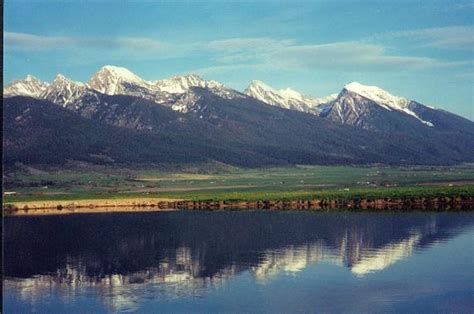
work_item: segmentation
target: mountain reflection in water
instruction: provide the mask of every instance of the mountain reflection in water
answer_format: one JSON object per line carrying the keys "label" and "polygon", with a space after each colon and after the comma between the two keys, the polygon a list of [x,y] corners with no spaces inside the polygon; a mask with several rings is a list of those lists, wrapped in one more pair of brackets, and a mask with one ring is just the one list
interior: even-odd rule
{"label": "mountain reflection in water", "polygon": [[256,281],[264,284],[282,274],[296,274],[310,266],[325,263],[348,269],[356,277],[363,277],[381,271],[408,257],[437,243],[444,242],[474,226],[474,215],[469,213],[351,213],[269,212],[258,211],[254,212],[173,212],[27,217],[6,217],[4,228],[4,288],[25,303],[34,304],[49,294],[67,302],[75,298],[80,291],[98,296],[109,311],[135,310],[143,299],[160,298],[165,300],[183,297],[199,297],[206,291],[219,288],[240,274],[247,273]]}

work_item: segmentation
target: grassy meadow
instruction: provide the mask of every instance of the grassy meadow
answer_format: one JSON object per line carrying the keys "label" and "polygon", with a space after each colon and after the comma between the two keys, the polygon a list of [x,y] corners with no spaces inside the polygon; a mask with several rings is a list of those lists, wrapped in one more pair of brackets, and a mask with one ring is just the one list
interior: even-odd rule
{"label": "grassy meadow", "polygon": [[357,197],[372,198],[429,197],[474,195],[474,164],[453,166],[420,167],[352,166],[303,166],[283,168],[247,169],[228,167],[191,167],[179,170],[105,168],[99,167],[68,170],[51,169],[47,171],[34,170],[13,172],[4,176],[4,203],[32,201],[96,199],[139,198],[161,198],[195,200],[281,200],[325,198],[330,199],[348,199]]}

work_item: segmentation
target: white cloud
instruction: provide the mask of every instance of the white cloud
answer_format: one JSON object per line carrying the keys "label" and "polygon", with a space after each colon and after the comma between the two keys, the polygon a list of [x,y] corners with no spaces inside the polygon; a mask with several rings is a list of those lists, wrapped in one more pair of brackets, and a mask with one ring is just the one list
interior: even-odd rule
{"label": "white cloud", "polygon": [[32,51],[37,50],[60,49],[75,49],[79,48],[84,49],[118,49],[122,48],[127,49],[138,49],[148,51],[152,50],[153,51],[161,50],[169,47],[168,43],[148,38],[132,37],[122,37],[103,39],[105,38],[81,37],[53,36],[43,36],[24,33],[8,32],[4,32],[4,46],[6,49],[19,50],[28,50]]}
{"label": "white cloud", "polygon": [[250,50],[255,51],[255,50],[262,51],[281,48],[295,43],[293,40],[280,40],[264,37],[260,38],[232,38],[228,39],[218,40],[211,41],[207,43],[207,47],[212,50],[228,52],[246,51]]}
{"label": "white cloud", "polygon": [[265,55],[272,51],[276,51],[288,46],[294,44],[294,40],[280,40],[263,37],[261,38],[233,38],[210,41],[211,42],[201,44],[201,48],[214,54],[214,60],[219,63],[232,63],[253,62],[260,59]]}
{"label": "white cloud", "polygon": [[242,70],[249,71],[247,70],[267,71],[272,69],[263,64],[226,64],[224,65],[219,65],[195,69],[189,72],[196,73],[202,75],[204,75],[226,73]]}
{"label": "white cloud", "polygon": [[439,27],[405,31],[382,34],[372,37],[376,40],[404,38],[415,43],[419,46],[440,48],[445,49],[474,49],[474,26],[449,26],[447,27]]}
{"label": "white cloud", "polygon": [[119,46],[124,47],[136,49],[153,50],[160,50],[168,48],[172,45],[163,41],[160,41],[148,38],[132,37],[121,37],[114,40]]}
{"label": "white cloud", "polygon": [[68,37],[51,37],[41,36],[23,33],[8,32],[4,32],[4,48],[29,49],[51,49],[60,48],[77,44],[76,40]]}
{"label": "white cloud", "polygon": [[[405,70],[414,70],[444,65],[441,61],[427,57],[407,56],[390,54],[388,49],[384,46],[371,43],[354,41],[350,42],[339,42],[323,44],[299,45],[292,40],[276,40],[269,38],[236,38],[210,42],[206,48],[215,53],[215,62],[223,64],[237,64],[240,70],[247,63],[249,69],[286,70],[292,70],[299,71],[304,70],[315,71],[319,70],[352,72],[357,71],[382,71]],[[222,66],[209,67],[209,71],[222,71]]]}
{"label": "white cloud", "polygon": [[400,56],[388,54],[387,50],[384,46],[359,42],[338,42],[328,44],[291,46],[272,53],[268,57],[268,64],[276,64],[288,68],[316,70],[319,69],[351,72],[352,71],[377,71],[410,70],[431,67],[436,65],[440,62],[432,58],[408,56]]}
{"label": "white cloud", "polygon": [[[291,39],[277,39],[266,37],[230,38],[205,42],[183,43],[172,43],[145,37],[89,38],[53,36],[42,36],[22,33],[4,32],[4,45],[7,50],[18,50],[37,51],[63,49],[71,49],[70,56],[77,55],[77,51],[84,51],[93,56],[95,49],[103,53],[97,55],[107,63],[116,60],[152,60],[172,58],[184,58],[198,55],[203,58],[203,63],[214,63],[207,67],[202,67],[200,71],[240,70],[245,69],[263,71],[328,71],[351,72],[416,71],[422,69],[441,67],[472,66],[472,61],[449,62],[429,57],[396,54],[385,45],[374,43],[375,37],[368,41],[352,41],[315,44],[299,44]],[[437,47],[454,46],[461,47],[471,45],[473,27],[450,27],[448,28],[437,28],[385,34],[385,38],[410,37]]]}

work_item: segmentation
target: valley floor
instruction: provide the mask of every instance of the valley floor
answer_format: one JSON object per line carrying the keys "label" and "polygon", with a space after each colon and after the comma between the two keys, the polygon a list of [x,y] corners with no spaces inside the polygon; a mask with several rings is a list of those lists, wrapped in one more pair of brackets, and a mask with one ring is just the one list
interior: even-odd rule
{"label": "valley floor", "polygon": [[67,170],[57,169],[40,170],[24,166],[4,176],[4,209],[46,209],[150,206],[184,208],[220,208],[229,207],[246,208],[253,207],[260,208],[283,207],[310,208],[313,199],[313,207],[360,207],[361,201],[377,201],[381,204],[404,204],[411,207],[410,199],[413,204],[432,206],[436,203],[442,207],[447,202],[455,203],[463,201],[469,208],[474,195],[474,164],[466,164],[456,166],[430,167],[422,166],[400,167],[370,166],[365,167],[345,166],[303,166],[284,168],[246,169],[236,168],[219,165],[200,165],[177,169],[131,169],[90,166],[74,167]]}

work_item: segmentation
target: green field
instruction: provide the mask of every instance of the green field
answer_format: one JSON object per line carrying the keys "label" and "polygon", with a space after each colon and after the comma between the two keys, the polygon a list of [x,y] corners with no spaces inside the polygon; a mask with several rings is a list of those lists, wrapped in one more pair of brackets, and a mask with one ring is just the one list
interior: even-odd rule
{"label": "green field", "polygon": [[249,169],[218,167],[192,167],[180,171],[172,170],[105,168],[98,167],[76,170],[19,171],[8,174],[4,179],[4,203],[23,201],[93,199],[139,197],[151,197],[174,198],[194,200],[234,200],[335,198],[340,199],[359,197],[372,198],[425,196],[474,195],[474,165],[467,164],[447,167],[394,167],[374,166],[368,167],[336,166],[303,166],[287,168]]}

